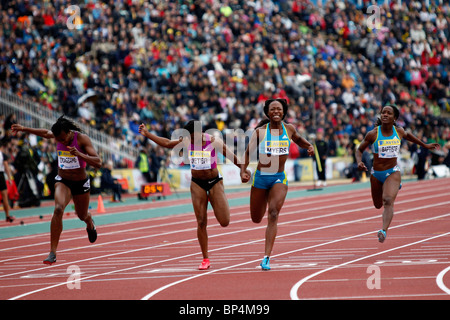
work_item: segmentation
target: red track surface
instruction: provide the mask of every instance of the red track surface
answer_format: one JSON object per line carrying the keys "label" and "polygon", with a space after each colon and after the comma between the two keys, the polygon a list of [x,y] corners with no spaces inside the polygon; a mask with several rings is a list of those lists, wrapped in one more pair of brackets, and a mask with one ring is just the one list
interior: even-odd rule
{"label": "red track surface", "polygon": [[[249,219],[248,204],[231,208],[231,225],[221,229],[211,211],[208,229],[210,258],[212,266],[208,271],[197,271],[201,258],[196,236],[196,225],[193,213],[98,226],[99,238],[95,244],[88,244],[84,229],[63,231],[59,247],[57,263],[49,267],[41,264],[49,249],[49,233],[44,234],[0,240],[0,299],[42,299],[46,300],[65,299],[69,300],[78,299],[233,300],[341,299],[450,299],[450,194],[448,190],[450,178],[429,181],[405,183],[396,200],[394,218],[385,243],[381,244],[377,241],[376,232],[381,226],[381,211],[373,208],[369,188],[322,195],[315,195],[287,200],[280,214],[277,237],[271,259],[272,271],[262,272],[258,266],[262,258],[266,220],[259,224],[253,224]],[[160,202],[168,206],[185,200]],[[234,196],[249,195],[247,191]]]}

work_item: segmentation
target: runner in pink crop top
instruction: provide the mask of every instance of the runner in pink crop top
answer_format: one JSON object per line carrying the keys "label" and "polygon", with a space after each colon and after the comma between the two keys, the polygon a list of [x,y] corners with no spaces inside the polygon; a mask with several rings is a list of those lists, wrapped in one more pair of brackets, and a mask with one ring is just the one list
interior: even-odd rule
{"label": "runner in pink crop top", "polygon": [[202,145],[201,150],[200,147],[191,143],[188,150],[189,154],[190,165],[192,170],[204,170],[213,169],[217,168],[217,158],[216,154],[215,149],[211,142],[211,135],[204,133],[205,141],[205,145]]}
{"label": "runner in pink crop top", "polygon": [[[59,142],[57,144],[58,166],[61,169],[68,170],[72,169],[85,168],[87,163],[79,157],[71,154],[68,147],[63,144]],[[69,147],[74,147],[80,152],[84,153],[78,144],[78,132],[74,130],[74,137]]]}
{"label": "runner in pink crop top", "polygon": [[94,243],[97,238],[97,233],[91,213],[89,212],[90,194],[90,179],[86,172],[86,164],[99,169],[102,164],[102,160],[93,146],[91,140],[87,135],[80,133],[81,129],[78,125],[62,115],[52,126],[51,130],[44,128],[35,128],[25,127],[19,124],[13,124],[11,128],[13,132],[26,132],[47,139],[54,139],[57,143],[58,167],[58,174],[54,180],[55,189],[54,193],[55,203],[50,229],[50,252],[47,258],[42,263],[50,265],[56,262],[56,253],[63,227],[62,221],[65,209],[72,198],[75,212],[80,220],[86,222],[86,229],[88,236],[89,242]]}

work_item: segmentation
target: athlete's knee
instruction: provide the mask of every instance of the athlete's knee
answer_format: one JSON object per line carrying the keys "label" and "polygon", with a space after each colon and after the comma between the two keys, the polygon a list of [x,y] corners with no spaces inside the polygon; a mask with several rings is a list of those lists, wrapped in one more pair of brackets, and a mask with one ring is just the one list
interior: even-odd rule
{"label": "athlete's knee", "polygon": [[268,215],[269,222],[273,221],[276,222],[278,218],[279,212],[279,210],[275,208],[269,208]]}
{"label": "athlete's knee", "polygon": [[393,206],[394,198],[391,196],[383,196],[383,205],[384,207],[388,207]]}
{"label": "athlete's knee", "polygon": [[86,222],[90,219],[90,215],[88,211],[87,213],[83,214],[81,214],[77,213],[78,217],[81,221]]}
{"label": "athlete's knee", "polygon": [[376,209],[381,209],[383,207],[383,203],[381,202],[374,202],[374,205]]}
{"label": "athlete's knee", "polygon": [[197,218],[197,222],[198,228],[203,229],[205,229],[207,226],[207,218]]}
{"label": "athlete's knee", "polygon": [[259,223],[261,222],[264,215],[264,214],[255,213],[251,213],[251,219],[253,223]]}
{"label": "athlete's knee", "polygon": [[219,222],[222,228],[223,227],[227,227],[229,225],[230,221],[231,220],[227,219],[225,220],[219,221]]}
{"label": "athlete's knee", "polygon": [[54,210],[54,216],[60,216],[62,217],[64,213],[65,208],[64,206],[60,204],[56,204]]}

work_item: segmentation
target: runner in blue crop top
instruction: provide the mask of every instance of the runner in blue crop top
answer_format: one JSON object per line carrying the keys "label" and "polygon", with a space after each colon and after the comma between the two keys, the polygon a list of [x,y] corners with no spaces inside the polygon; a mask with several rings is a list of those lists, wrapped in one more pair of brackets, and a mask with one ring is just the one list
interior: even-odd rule
{"label": "runner in blue crop top", "polygon": [[309,155],[314,155],[314,148],[308,141],[301,137],[293,125],[282,123],[287,111],[287,101],[284,99],[270,99],[265,102],[264,111],[269,120],[263,120],[257,127],[251,138],[245,154],[245,163],[241,171],[241,178],[245,177],[245,171],[250,162],[250,156],[257,148],[259,152],[259,159],[256,172],[254,174],[250,197],[250,212],[252,221],[260,224],[268,207],[268,223],[266,232],[265,251],[265,255],[260,265],[263,270],[270,270],[269,259],[273,246],[277,232],[277,222],[279,213],[284,203],[288,188],[287,177],[285,171],[285,163],[288,157],[291,140],[301,147],[307,149]]}
{"label": "runner in blue crop top", "polygon": [[368,171],[365,165],[362,161],[362,155],[365,149],[371,145],[374,156],[372,174],[370,180],[372,197],[374,205],[377,209],[384,207],[383,216],[383,227],[378,232],[378,236],[379,242],[383,242],[386,238],[386,233],[389,227],[393,217],[393,206],[401,184],[401,175],[400,170],[397,164],[397,159],[400,154],[401,144],[401,140],[405,139],[428,149],[434,149],[439,147],[437,143],[426,144],[402,128],[395,126],[395,122],[399,116],[399,111],[395,105],[385,105],[381,111],[381,118],[378,120],[377,127],[370,131],[357,149],[355,154],[359,170]]}

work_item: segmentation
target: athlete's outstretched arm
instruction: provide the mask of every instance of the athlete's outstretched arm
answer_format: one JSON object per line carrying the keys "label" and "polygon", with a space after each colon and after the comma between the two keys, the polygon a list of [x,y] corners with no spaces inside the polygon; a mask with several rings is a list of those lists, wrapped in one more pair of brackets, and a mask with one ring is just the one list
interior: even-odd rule
{"label": "athlete's outstretched arm", "polygon": [[220,150],[221,150],[221,153],[228,159],[234,163],[237,167],[241,169],[241,179],[243,183],[245,183],[249,181],[251,176],[251,173],[246,167],[244,168],[245,165],[240,158],[236,156],[233,151],[230,150],[226,144],[222,140],[218,138],[214,138],[214,144],[217,148],[215,149]]}
{"label": "athlete's outstretched arm", "polygon": [[402,133],[403,138],[409,141],[431,150],[435,149],[439,149],[440,145],[438,143],[434,143],[426,144],[422,141],[416,137],[411,133],[407,131],[402,128],[397,128],[397,131],[399,131],[401,135]]}
{"label": "athlete's outstretched arm", "polygon": [[11,127],[13,133],[19,132],[22,131],[22,132],[26,132],[42,137],[48,139],[55,138],[51,130],[39,128],[34,128],[24,127],[23,125],[17,124],[13,124]]}
{"label": "athlete's outstretched arm", "polygon": [[149,139],[153,141],[157,144],[165,148],[167,148],[172,149],[182,141],[182,137],[178,140],[172,140],[162,137],[160,137],[154,134],[150,133],[147,129],[145,124],[141,124],[139,127],[139,132],[144,136]]}

